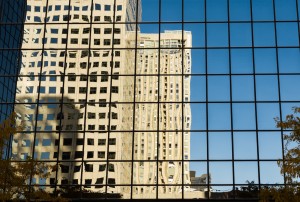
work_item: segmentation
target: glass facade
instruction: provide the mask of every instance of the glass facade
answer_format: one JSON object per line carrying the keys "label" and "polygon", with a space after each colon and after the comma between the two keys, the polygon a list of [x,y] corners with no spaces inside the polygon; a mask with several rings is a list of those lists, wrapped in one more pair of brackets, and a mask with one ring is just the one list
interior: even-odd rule
{"label": "glass facade", "polygon": [[[19,120],[25,123],[25,129],[13,135],[10,159],[23,162],[28,156],[57,167],[46,180],[32,175],[28,184],[56,194],[64,190],[66,197],[82,198],[91,197],[101,199],[119,198],[130,199],[258,199],[257,187],[284,185],[285,181],[277,164],[277,160],[283,160],[284,131],[276,127],[275,116],[281,120],[291,112],[291,107],[300,105],[300,0],[62,0],[27,0],[27,5],[21,1],[15,1],[17,6],[13,6],[7,1],[0,1],[0,72],[1,121],[14,109]],[[27,15],[23,23],[23,11]]]}

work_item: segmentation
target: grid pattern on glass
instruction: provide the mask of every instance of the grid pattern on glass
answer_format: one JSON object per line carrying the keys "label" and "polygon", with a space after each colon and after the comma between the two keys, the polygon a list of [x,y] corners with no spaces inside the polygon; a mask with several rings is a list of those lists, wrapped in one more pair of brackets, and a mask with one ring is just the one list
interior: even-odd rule
{"label": "grid pattern on glass", "polygon": [[[240,190],[241,196],[250,181],[256,186],[285,184],[275,161],[283,158],[283,131],[275,127],[274,117],[283,118],[291,107],[300,104],[299,89],[294,87],[300,85],[299,22],[299,0],[141,0],[49,0],[39,1],[27,0],[25,25],[17,19],[11,22],[1,21],[1,28],[8,30],[14,27],[24,26],[22,47],[1,47],[1,56],[20,54],[21,72],[1,73],[0,78],[9,79],[17,86],[15,99],[1,93],[1,109],[14,107],[19,119],[26,122],[26,128],[12,138],[11,158],[15,161],[23,160],[30,156],[58,167],[47,180],[31,178],[29,186],[37,184],[50,192],[68,188],[78,190],[79,197],[85,197],[84,191],[101,192],[100,198],[120,197],[129,199],[198,198],[214,199],[223,198],[238,199],[240,195],[234,195],[232,190]],[[7,70],[7,62],[12,67],[19,66],[12,60],[4,63],[2,58],[0,67]],[[257,198],[257,192],[245,197]]]}

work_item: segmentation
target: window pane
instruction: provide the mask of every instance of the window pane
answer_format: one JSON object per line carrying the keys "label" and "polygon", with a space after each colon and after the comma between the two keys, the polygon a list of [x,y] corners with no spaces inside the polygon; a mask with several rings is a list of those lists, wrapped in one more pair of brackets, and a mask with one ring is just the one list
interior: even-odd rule
{"label": "window pane", "polygon": [[253,61],[252,50],[250,49],[231,49],[231,72],[234,74],[245,74],[252,73],[253,71]]}
{"label": "window pane", "polygon": [[274,18],[273,5],[273,1],[271,0],[252,0],[252,4],[253,20],[257,20],[261,21],[266,20],[273,20]]}
{"label": "window pane", "polygon": [[228,19],[227,6],[227,0],[210,0],[206,2],[207,20],[210,21],[225,21]]}
{"label": "window pane", "polygon": [[297,48],[284,49],[286,48],[282,49],[278,49],[278,55],[279,67],[279,71],[282,73],[300,73],[300,50]]}
{"label": "window pane", "polygon": [[274,23],[254,23],[253,27],[254,29],[254,46],[264,46],[262,47],[271,46],[275,46],[275,36],[274,27]]}
{"label": "window pane", "polygon": [[204,21],[205,12],[204,5],[205,0],[184,0],[184,21]]}
{"label": "window pane", "polygon": [[249,23],[231,23],[230,26],[230,40],[231,46],[236,47],[247,47],[252,46],[252,39],[251,28],[251,24]]}
{"label": "window pane", "polygon": [[296,101],[300,100],[300,95],[299,88],[294,86],[300,86],[300,76],[295,75],[291,75],[287,76],[283,75],[281,76],[280,77],[280,85],[281,95],[281,99],[284,100],[288,101],[288,100],[292,101]]}
{"label": "window pane", "polygon": [[231,128],[230,113],[230,105],[228,104],[209,104],[208,107],[208,125],[210,130],[227,130]]}
{"label": "window pane", "polygon": [[[217,50],[211,49],[213,50],[207,50],[207,68],[208,74],[217,74],[228,73],[229,71],[229,54],[228,50],[218,49]],[[217,60],[215,59],[218,58]]]}
{"label": "window pane", "polygon": [[276,19],[279,20],[295,20],[297,19],[297,15],[296,0],[275,0],[276,15]]}
{"label": "window pane", "polygon": [[234,135],[234,155],[235,159],[256,159],[257,157],[257,148],[256,133],[254,132],[235,132]]}
{"label": "window pane", "polygon": [[277,42],[278,46],[298,46],[299,41],[298,30],[298,23],[277,23]]}
{"label": "window pane", "polygon": [[224,47],[228,46],[228,27],[227,23],[216,23],[212,24],[207,24],[207,45],[211,47]]}
{"label": "window pane", "polygon": [[253,101],[254,99],[254,81],[253,76],[232,76],[232,100],[235,101]]}
{"label": "window pane", "polygon": [[249,21],[250,19],[250,1],[248,0],[242,0],[244,1],[236,0],[230,0],[229,4],[230,6],[230,20],[233,21]]}

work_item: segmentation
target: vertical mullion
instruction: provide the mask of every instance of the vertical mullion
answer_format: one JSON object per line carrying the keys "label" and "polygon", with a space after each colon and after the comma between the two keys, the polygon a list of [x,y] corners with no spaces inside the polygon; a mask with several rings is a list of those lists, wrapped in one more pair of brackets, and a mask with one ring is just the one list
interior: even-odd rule
{"label": "vertical mullion", "polygon": [[182,178],[182,183],[181,187],[182,191],[182,199],[184,199],[184,183],[185,185],[184,177],[185,173],[184,172],[184,166],[185,162],[184,155],[184,132],[185,134],[184,125],[185,118],[184,115],[184,76],[184,50],[185,52],[184,47],[184,0],[180,0],[182,1],[182,5],[181,14],[182,15],[181,22],[182,31],[181,42],[181,59],[182,57],[181,66],[181,89],[182,94],[181,101],[182,108],[181,113],[182,118],[181,119],[181,127],[182,131],[181,133],[182,137],[181,144],[182,154],[181,154]]}
{"label": "vertical mullion", "polygon": [[297,21],[298,35],[298,46],[300,46],[300,21],[299,23],[300,19],[299,12],[298,11],[298,7],[299,5],[298,0],[295,0],[296,4],[295,7],[296,5],[296,11],[297,19],[296,23]]}
{"label": "vertical mullion", "polygon": [[[71,0],[69,0],[69,5],[68,16],[67,27],[66,40],[67,38],[65,49],[64,66],[63,78],[62,85],[60,106],[61,106],[60,112],[61,114],[63,113],[64,95],[64,89],[66,76],[65,75],[67,66],[66,63],[67,58],[68,42],[68,34],[70,17],[70,10]],[[59,127],[58,142],[57,149],[57,153],[58,155],[56,161],[56,167],[58,168],[60,160],[59,159],[60,148],[61,138],[61,132],[62,128],[61,127]],[[55,185],[54,192],[56,196],[58,178],[58,169],[56,169],[55,178]],[[62,124],[62,117],[60,117],[59,124],[59,126],[63,125]],[[58,77],[57,75],[56,78]]]}
{"label": "vertical mullion", "polygon": [[160,123],[159,125],[160,117],[160,96],[160,76],[161,66],[160,54],[161,46],[160,48],[161,42],[161,5],[163,0],[159,0],[159,20],[158,41],[158,76],[157,74],[158,80],[158,87],[157,106],[157,141],[156,145],[157,147],[157,152],[156,157],[157,155],[156,162],[156,199],[158,199],[159,185],[158,187],[159,176],[159,172],[158,174],[159,168],[159,137]]}
{"label": "vertical mullion", "polygon": [[130,184],[131,188],[130,195],[130,199],[133,199],[133,186],[134,174],[133,176],[134,168],[134,157],[135,133],[135,115],[136,107],[135,109],[136,103],[136,89],[137,71],[137,62],[138,62],[137,58],[137,54],[138,32],[138,18],[139,12],[138,14],[140,0],[136,0],[136,9],[135,34],[135,47],[134,52],[135,50],[134,62],[134,85],[133,90],[134,88],[133,99],[133,120],[132,129],[133,127],[132,134],[132,150],[131,169],[131,182]]}
{"label": "vertical mullion", "polygon": [[[91,9],[90,16],[90,21],[89,23],[90,27],[89,40],[88,55],[87,68],[87,72],[86,79],[87,77],[86,86],[86,100],[84,104],[85,106],[84,114],[83,119],[84,117],[83,135],[83,140],[82,151],[83,155],[81,161],[81,169],[80,186],[80,197],[81,199],[83,195],[82,191],[83,175],[85,164],[84,155],[85,157],[85,143],[87,142],[85,138],[86,130],[86,124],[87,115],[86,117],[87,111],[88,93],[89,81],[89,75],[90,63],[91,51],[90,53],[91,47],[91,37],[92,29],[93,11],[93,0],[91,0],[91,4],[90,5]],[[82,52],[84,50],[83,48]]]}
{"label": "vertical mullion", "polygon": [[[277,73],[276,71],[277,78],[278,96],[279,114],[279,118],[281,122],[282,120],[282,115],[281,98],[280,81],[279,61],[278,56],[278,51],[277,34],[277,27],[276,10],[276,4],[275,2],[276,0],[271,1],[273,2],[274,24],[275,43],[276,57],[276,63]],[[283,130],[281,126],[280,130],[281,134],[281,140],[282,152],[282,156],[283,166],[285,161],[284,152],[284,145]],[[286,185],[286,173],[283,173],[284,179],[284,185]]]}
{"label": "vertical mullion", "polygon": [[207,57],[208,52],[208,48],[207,37],[208,33],[207,32],[207,0],[204,0],[204,12],[205,36],[205,71],[206,87],[206,102],[205,100],[206,108],[206,149],[207,155],[206,153],[207,163],[207,174],[208,178],[207,183],[207,198],[210,199],[210,172],[209,151],[209,125],[208,118],[209,120],[209,115],[208,108],[209,110],[208,97],[208,66],[207,62],[208,56]]}
{"label": "vertical mullion", "polygon": [[[34,129],[34,138],[32,146],[32,158],[34,159],[35,147],[37,128],[37,119],[39,112],[39,108],[40,94],[40,90],[43,66],[44,55],[45,43],[44,39],[47,37],[45,37],[46,33],[47,18],[48,8],[48,0],[46,2],[46,12],[44,17],[44,21],[43,26],[44,24],[43,36],[42,41],[43,41],[41,53],[41,60],[40,75],[37,77],[39,78],[38,87],[37,89],[39,90],[38,93],[36,104],[36,108],[35,119],[34,124],[35,122]],[[33,174],[33,170],[32,168],[30,172],[29,187],[29,202],[31,198],[31,190],[32,186],[31,186]],[[41,7],[43,7],[42,5]]]}
{"label": "vertical mullion", "polygon": [[258,183],[259,189],[261,188],[260,171],[260,161],[259,144],[258,125],[257,107],[256,88],[256,70],[255,59],[254,54],[255,56],[254,41],[254,30],[253,11],[253,0],[250,0],[250,10],[251,24],[251,28],[252,46],[252,60],[253,70],[252,68],[253,74],[252,73],[253,78],[254,96],[255,117],[255,127],[256,143],[257,161],[257,165],[258,179]]}
{"label": "vertical mullion", "polygon": [[[105,177],[106,175],[105,192],[105,199],[107,199],[108,193],[107,194],[108,188],[108,174],[109,176],[108,170],[109,160],[108,156],[109,152],[109,141],[111,129],[111,114],[112,96],[112,78],[114,66],[114,43],[115,27],[116,21],[115,23],[116,15],[116,0],[114,0],[113,5],[113,19],[112,21],[113,25],[112,30],[112,39],[111,44],[112,42],[111,50],[110,73],[110,81],[109,102],[108,117],[107,136],[107,141],[106,160],[106,172]],[[118,162],[115,163],[118,164]]]}
{"label": "vertical mullion", "polygon": [[[231,26],[230,15],[230,0],[227,0],[227,17],[228,23],[227,21],[228,35],[228,50],[229,56],[228,54],[229,66],[229,71],[230,93],[230,125],[231,143],[231,147],[232,157],[231,161],[232,165],[232,174],[233,192],[235,192],[235,172],[234,151],[234,147],[233,124],[233,112],[232,93],[232,80],[231,61],[231,34],[230,30]],[[235,199],[235,194],[233,195],[234,199]]]}

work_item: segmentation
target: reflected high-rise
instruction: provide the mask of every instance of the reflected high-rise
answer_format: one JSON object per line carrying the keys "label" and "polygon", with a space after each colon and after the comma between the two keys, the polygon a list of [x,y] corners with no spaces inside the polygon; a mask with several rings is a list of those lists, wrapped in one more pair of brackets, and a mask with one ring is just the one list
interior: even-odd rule
{"label": "reflected high-rise", "polygon": [[30,156],[57,166],[57,170],[53,171],[48,179],[36,179],[34,175],[30,181],[31,185],[46,186],[46,190],[50,192],[65,189],[86,190],[103,193],[120,193],[125,198],[155,198],[157,193],[162,198],[181,198],[183,185],[187,192],[193,193],[189,188],[190,180],[189,173],[190,145],[190,134],[191,116],[189,102],[190,96],[190,77],[185,75],[191,72],[191,51],[182,47],[191,47],[191,32],[167,31],[161,34],[141,34],[135,22],[140,21],[141,11],[140,1],[130,0],[106,0],[34,1],[28,1],[22,49],[22,66],[17,85],[16,103],[15,108],[19,119],[25,122],[24,132],[14,135],[12,147],[13,158],[23,160]]}

